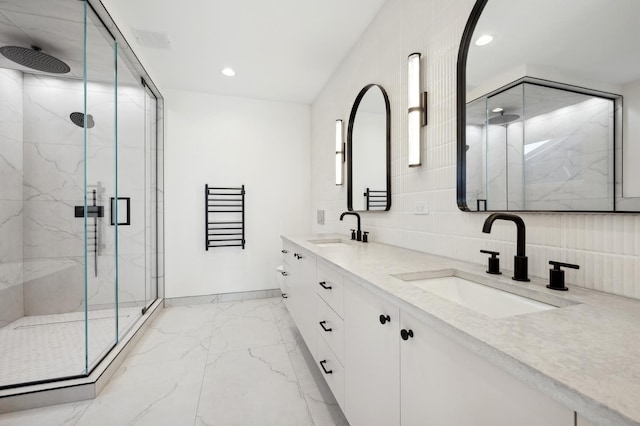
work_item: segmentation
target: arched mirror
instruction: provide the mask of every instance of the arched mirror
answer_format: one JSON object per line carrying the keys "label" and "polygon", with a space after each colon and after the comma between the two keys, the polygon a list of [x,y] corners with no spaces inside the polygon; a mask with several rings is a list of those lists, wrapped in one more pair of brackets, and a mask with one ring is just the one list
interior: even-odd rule
{"label": "arched mirror", "polygon": [[390,164],[390,106],[387,94],[381,85],[369,84],[362,89],[356,98],[350,114],[347,137],[347,146],[348,160],[347,164],[348,194],[348,211],[389,211],[391,204]]}
{"label": "arched mirror", "polygon": [[458,57],[458,168],[457,183],[459,208],[468,211],[587,211],[591,212],[640,211],[640,168],[635,165],[640,158],[640,35],[636,22],[640,12],[640,0],[478,0],[466,26]]}

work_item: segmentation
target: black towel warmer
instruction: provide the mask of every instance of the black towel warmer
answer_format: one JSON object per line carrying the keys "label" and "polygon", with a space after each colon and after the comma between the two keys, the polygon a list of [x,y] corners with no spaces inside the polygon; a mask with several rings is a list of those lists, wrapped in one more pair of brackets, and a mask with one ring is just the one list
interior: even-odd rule
{"label": "black towel warmer", "polygon": [[205,230],[206,240],[205,249],[216,247],[240,247],[245,248],[245,188],[243,184],[241,187],[211,187],[207,184],[205,188]]}

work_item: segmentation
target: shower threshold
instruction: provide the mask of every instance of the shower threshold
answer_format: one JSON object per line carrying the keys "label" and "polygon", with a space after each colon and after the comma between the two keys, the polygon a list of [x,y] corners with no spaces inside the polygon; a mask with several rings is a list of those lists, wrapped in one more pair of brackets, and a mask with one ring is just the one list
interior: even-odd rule
{"label": "shower threshold", "polygon": [[[106,384],[162,307],[164,300],[158,299],[150,306],[145,315],[139,317],[140,307],[124,308],[119,309],[119,330],[127,332],[117,345],[109,344],[114,338],[114,311],[92,311],[88,312],[90,333],[89,340],[89,354],[99,362],[87,377],[84,368],[84,344],[77,345],[77,333],[82,333],[80,341],[84,342],[84,312],[64,314],[23,317],[0,330],[0,385],[6,388],[0,390],[0,413],[15,411],[94,398]],[[13,383],[26,382],[56,376],[65,378],[16,386],[6,386]],[[99,347],[111,349],[101,353]]]}

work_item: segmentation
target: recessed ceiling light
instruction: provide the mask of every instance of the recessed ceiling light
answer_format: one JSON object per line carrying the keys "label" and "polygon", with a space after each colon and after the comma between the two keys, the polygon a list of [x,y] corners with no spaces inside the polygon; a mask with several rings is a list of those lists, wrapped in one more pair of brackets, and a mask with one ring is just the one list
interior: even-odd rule
{"label": "recessed ceiling light", "polygon": [[230,77],[235,76],[236,74],[234,70],[231,68],[227,67],[221,70],[221,71],[223,75]]}
{"label": "recessed ceiling light", "polygon": [[503,112],[504,110],[504,109],[500,107],[497,107],[493,109],[492,112],[497,113]]}
{"label": "recessed ceiling light", "polygon": [[490,43],[493,39],[493,37],[489,35],[483,35],[477,39],[475,43],[478,46],[482,46]]}

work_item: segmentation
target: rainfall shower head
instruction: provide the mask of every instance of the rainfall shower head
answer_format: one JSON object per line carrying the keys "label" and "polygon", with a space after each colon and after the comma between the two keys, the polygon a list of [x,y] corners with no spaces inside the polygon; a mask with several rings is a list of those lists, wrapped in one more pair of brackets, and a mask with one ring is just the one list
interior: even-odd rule
{"label": "rainfall shower head", "polygon": [[[80,127],[84,127],[84,114],[80,112],[74,112],[70,114],[70,118],[72,122],[76,125]],[[93,117],[91,114],[87,114],[87,128],[93,128],[95,124]]]}
{"label": "rainfall shower head", "polygon": [[488,124],[495,125],[502,125],[507,124],[520,118],[520,116],[515,114],[504,114],[504,111],[501,111],[499,116],[495,116],[488,119]]}
{"label": "rainfall shower head", "polygon": [[70,72],[70,67],[64,62],[52,56],[41,51],[40,47],[34,46],[28,48],[16,46],[2,46],[0,49],[0,53],[8,59],[26,67],[40,71],[49,73],[64,74]]}

